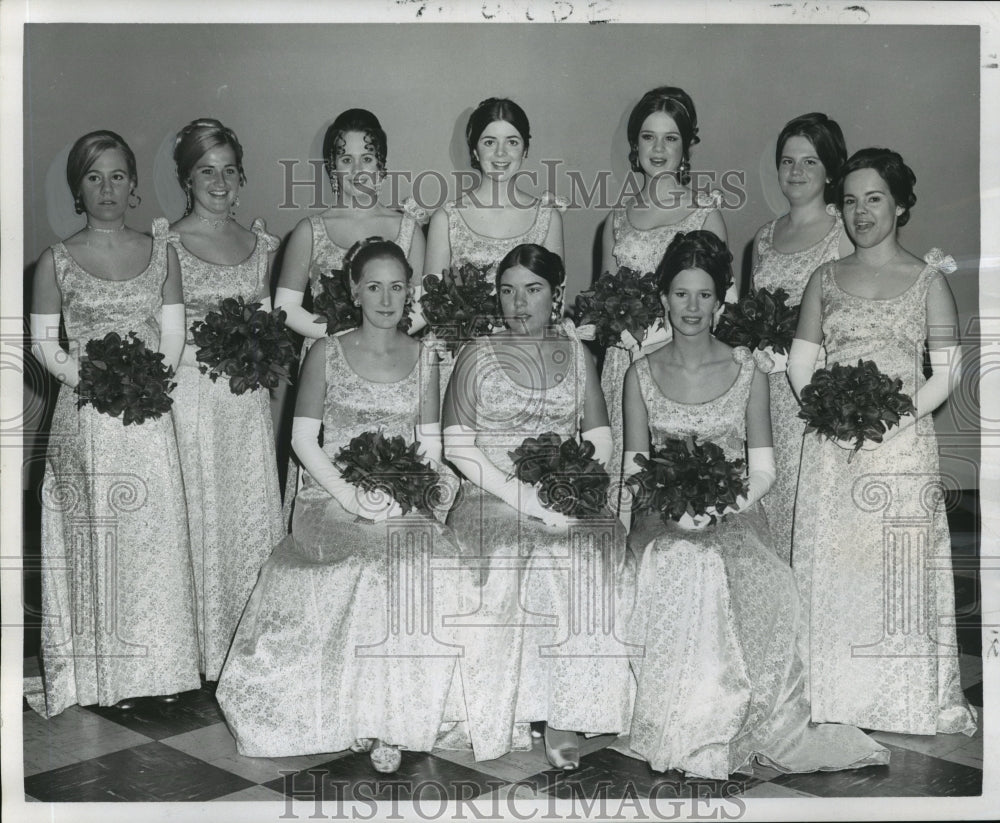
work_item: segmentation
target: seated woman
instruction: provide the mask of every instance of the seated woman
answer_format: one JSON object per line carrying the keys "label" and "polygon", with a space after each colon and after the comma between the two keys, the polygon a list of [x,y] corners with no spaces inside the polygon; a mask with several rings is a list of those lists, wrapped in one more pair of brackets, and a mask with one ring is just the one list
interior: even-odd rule
{"label": "seated woman", "polygon": [[768,405],[767,363],[757,362],[746,348],[731,348],[712,337],[713,317],[729,279],[731,255],[714,233],[696,230],[673,239],[657,271],[662,301],[673,330],[672,342],[630,366],[625,382],[625,466],[630,473],[639,470],[634,458],[671,438],[694,438],[720,446],[728,462],[748,457],[748,493],[711,523],[707,515],[666,523],[657,512],[637,517],[629,541],[641,556],[629,640],[645,646],[644,656],[631,658],[638,682],[628,745],[657,770],[677,769],[693,776],[721,779],[736,771],[751,771],[753,759],[784,772],[845,769],[888,762],[888,752],[854,727],[831,725],[810,726],[810,708],[804,692],[802,666],[795,649],[799,610],[792,570],[772,550],[767,522],[758,503],[775,479]]}
{"label": "seated woman", "polygon": [[490,337],[478,339],[460,351],[445,400],[445,447],[448,458],[471,482],[449,520],[463,544],[480,551],[481,579],[472,596],[479,608],[462,619],[464,654],[460,664],[471,738],[476,760],[495,759],[513,749],[530,747],[529,722],[546,721],[546,753],[556,768],[573,769],[580,763],[576,732],[620,732],[625,726],[630,696],[629,650],[614,630],[623,604],[630,609],[634,566],[626,561],[625,532],[607,509],[596,518],[572,519],[543,506],[535,487],[513,477],[511,452],[527,439],[550,431],[564,439],[581,437],[594,445],[596,458],[604,463],[610,451],[610,431],[594,363],[570,326],[557,323],[565,274],[560,257],[537,244],[517,246],[498,263],[497,288],[507,329]]}
{"label": "seated woman", "polygon": [[[399,747],[427,751],[434,745],[454,667],[454,652],[433,636],[438,614],[458,613],[457,584],[444,573],[430,574],[430,558],[459,554],[449,530],[422,511],[412,509],[406,514],[389,494],[370,496],[345,480],[334,459],[352,439],[371,430],[417,442],[426,459],[437,469],[441,451],[436,358],[396,326],[406,308],[410,271],[405,255],[396,244],[376,238],[357,245],[348,258],[353,295],[363,311],[360,327],[341,336],[330,336],[312,346],[302,367],[291,442],[307,473],[297,497],[291,535],[282,540],[266,563],[239,625],[216,695],[243,755],[272,757],[368,748],[377,770],[390,773],[400,766]],[[414,613],[425,630],[409,624]],[[322,424],[324,445],[317,444]]]}

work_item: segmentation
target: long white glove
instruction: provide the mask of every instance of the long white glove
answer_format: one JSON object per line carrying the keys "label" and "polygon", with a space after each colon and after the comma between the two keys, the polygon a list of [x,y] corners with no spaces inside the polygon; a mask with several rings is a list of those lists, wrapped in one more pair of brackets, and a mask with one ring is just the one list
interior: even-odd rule
{"label": "long white glove", "polygon": [[540,503],[536,489],[514,477],[508,478],[486,455],[475,443],[476,430],[456,423],[444,429],[444,450],[447,457],[469,480],[523,514],[541,519],[548,526],[567,527],[569,519],[566,515],[547,509]]}
{"label": "long white glove", "polygon": [[416,440],[426,461],[436,468],[441,462],[443,451],[442,435],[440,422],[417,424],[415,431]]}
{"label": "long white glove", "polygon": [[932,369],[932,376],[914,393],[913,400],[915,414],[904,415],[897,426],[891,427],[883,437],[883,444],[893,439],[903,430],[915,424],[916,420],[931,413],[946,401],[961,378],[961,364],[962,350],[960,344],[940,349],[929,350],[929,359]]}
{"label": "long white glove", "polygon": [[600,426],[582,432],[582,439],[591,443],[595,449],[594,458],[607,468],[613,452],[613,438],[610,426]]}
{"label": "long white glove", "polygon": [[794,338],[789,353],[786,368],[788,378],[796,397],[800,396],[803,388],[810,383],[821,347],[820,345],[800,338]]}
{"label": "long white glove", "polygon": [[624,526],[627,534],[631,527],[631,518],[634,507],[636,492],[634,486],[628,485],[627,481],[634,475],[641,471],[641,467],[635,462],[635,457],[640,455],[646,458],[650,457],[648,451],[625,451],[623,457],[623,472],[622,477],[623,485],[619,505],[619,517]]}
{"label": "long white glove", "polygon": [[748,490],[746,495],[738,497],[736,511],[742,511],[760,499],[769,491],[776,479],[776,466],[773,446],[748,448]]}
{"label": "long white glove", "polygon": [[421,285],[414,286],[411,298],[411,307],[409,315],[410,321],[410,326],[407,332],[411,335],[415,334],[427,325],[427,321],[423,313],[420,301],[423,290]]}
{"label": "long white glove", "polygon": [[306,311],[303,307],[304,292],[278,286],[275,293],[274,306],[285,311],[286,315],[286,325],[294,331],[306,337],[320,339],[326,337],[326,320],[319,315]]}
{"label": "long white glove", "polygon": [[186,338],[185,317],[184,303],[162,304],[159,317],[160,335],[158,351],[164,355],[164,364],[176,371],[184,348]]}
{"label": "long white glove", "polygon": [[41,362],[43,366],[61,382],[73,389],[79,382],[79,360],[60,346],[58,335],[61,314],[32,314],[29,319],[32,353]]}
{"label": "long white glove", "polygon": [[370,502],[362,489],[344,480],[340,472],[323,451],[318,442],[321,421],[313,417],[293,417],[291,445],[303,467],[315,481],[333,497],[349,513],[379,522],[403,514],[398,503],[390,498],[382,505],[375,505]]}

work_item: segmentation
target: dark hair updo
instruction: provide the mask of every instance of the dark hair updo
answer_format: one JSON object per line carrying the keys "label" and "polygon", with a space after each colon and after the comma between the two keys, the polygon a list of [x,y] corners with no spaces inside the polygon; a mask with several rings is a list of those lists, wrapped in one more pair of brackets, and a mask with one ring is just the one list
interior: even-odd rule
{"label": "dark hair updo", "polygon": [[357,285],[361,281],[366,265],[376,259],[394,260],[399,263],[405,274],[405,278],[408,284],[413,274],[412,268],[403,250],[395,243],[378,236],[373,236],[357,242],[351,247],[345,256],[344,266],[348,273],[351,282]]}
{"label": "dark hair updo", "polygon": [[75,142],[69,153],[66,172],[67,180],[74,202],[74,207],[77,214],[82,214],[84,210],[81,194],[81,187],[84,176],[88,173],[101,154],[110,149],[120,149],[124,155],[128,174],[132,183],[131,190],[134,191],[138,181],[135,155],[123,138],[115,132],[108,130],[97,130],[84,135]]}
{"label": "dark hair updo", "polygon": [[806,138],[811,143],[824,167],[827,179],[824,191],[824,199],[826,203],[833,203],[836,190],[836,184],[841,168],[847,157],[846,146],[842,131],[838,123],[820,112],[812,112],[794,118],[785,124],[778,137],[775,154],[775,165],[779,167],[786,142],[792,137],[798,136]]}
{"label": "dark hair updo", "polygon": [[470,156],[470,163],[473,168],[482,171],[476,155],[476,147],[479,139],[483,132],[493,121],[506,121],[515,127],[523,140],[525,154],[530,144],[530,128],[527,116],[522,108],[515,102],[507,98],[489,98],[480,102],[469,118],[466,128],[466,141]]}
{"label": "dark hair updo", "polygon": [[516,246],[502,258],[497,267],[496,282],[497,289],[499,289],[501,276],[507,270],[514,267],[521,266],[545,280],[550,286],[554,294],[565,283],[565,270],[562,258],[557,254],[538,244],[529,243]]}
{"label": "dark hair updo", "polygon": [[339,114],[325,132],[322,149],[325,166],[332,183],[334,179],[336,157],[343,152],[345,136],[348,132],[359,132],[363,134],[365,149],[375,155],[379,171],[384,173],[387,166],[387,137],[377,117],[370,111],[360,108],[351,108]]}
{"label": "dark hair updo", "polygon": [[638,138],[643,122],[653,113],[662,112],[670,116],[675,122],[681,135],[682,147],[682,168],[679,173],[680,183],[687,184],[691,178],[685,167],[690,168],[690,147],[700,142],[698,135],[697,115],[692,98],[681,87],[661,86],[646,92],[630,113],[627,125],[627,137],[630,148],[629,160],[632,171],[641,172],[638,160]]}
{"label": "dark hair updo", "polygon": [[174,162],[177,167],[177,179],[184,191],[191,189],[191,172],[197,163],[206,153],[221,146],[229,146],[236,157],[236,168],[240,175],[240,185],[246,185],[247,177],[243,170],[243,148],[235,132],[212,117],[200,117],[189,123],[177,133],[177,138],[174,142]]}
{"label": "dark hair updo", "polygon": [[916,179],[914,172],[907,166],[899,153],[885,148],[867,148],[855,152],[844,164],[837,182],[836,193],[837,206],[843,211],[844,185],[846,178],[851,172],[866,169],[874,169],[888,185],[895,204],[904,210],[896,219],[897,228],[905,226],[909,219],[911,209],[917,200],[914,190]]}
{"label": "dark hair updo", "polygon": [[694,230],[687,233],[678,233],[668,246],[655,274],[660,294],[667,294],[673,280],[680,272],[690,269],[702,269],[712,278],[717,300],[723,301],[727,290],[732,283],[731,264],[733,258],[725,243],[715,234],[706,230]]}

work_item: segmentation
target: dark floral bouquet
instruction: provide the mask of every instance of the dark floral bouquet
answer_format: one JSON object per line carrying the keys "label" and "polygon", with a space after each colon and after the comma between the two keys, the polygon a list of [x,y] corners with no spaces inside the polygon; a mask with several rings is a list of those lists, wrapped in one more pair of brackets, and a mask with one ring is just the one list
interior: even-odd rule
{"label": "dark floral bouquet", "polygon": [[246,303],[242,297],[222,299],[219,311],[207,313],[203,321],[192,323],[191,332],[198,349],[196,355],[202,373],[207,373],[213,382],[223,375],[228,375],[231,392],[238,395],[260,388],[275,388],[281,380],[288,380],[288,366],[294,362],[296,354],[292,337],[284,323],[285,313],[280,310],[265,312],[259,302]]}
{"label": "dark floral bouquet", "polygon": [[[321,291],[316,297],[313,304],[314,311],[326,319],[328,335],[358,327],[361,323],[362,315],[360,307],[355,306],[348,285],[348,273],[344,270],[334,269],[328,274],[320,276]],[[410,304],[408,300],[402,317],[396,327],[407,333],[413,320],[410,315]]]}
{"label": "dark floral bouquet", "polygon": [[345,480],[368,492],[389,494],[397,502],[404,515],[412,509],[429,512],[440,502],[439,498],[444,492],[438,474],[430,465],[420,459],[418,442],[408,443],[400,436],[385,437],[381,431],[367,431],[352,439],[348,445],[340,449],[336,461]]}
{"label": "dark floral bouquet", "polygon": [[659,318],[663,316],[655,275],[651,273],[642,274],[627,267],[621,267],[616,275],[606,272],[599,277],[593,289],[577,295],[575,307],[576,323],[581,326],[591,324],[595,325],[595,338],[603,348],[619,343],[622,331],[627,331],[641,344],[648,328]]}
{"label": "dark floral bouquet", "polygon": [[81,359],[78,384],[75,388],[78,409],[91,403],[98,412],[122,419],[123,425],[140,424],[149,419],[156,419],[170,410],[173,400],[169,393],[177,385],[169,380],[173,373],[164,363],[164,354],[150,350],[132,331],[123,338],[115,332],[109,332],[104,338],[88,340],[85,347],[85,357]]}
{"label": "dark floral bouquet", "polygon": [[343,270],[334,269],[328,274],[321,275],[320,280],[321,291],[316,297],[313,304],[315,312],[326,318],[328,335],[359,326],[361,322],[361,309],[354,305],[347,283],[347,273]]}
{"label": "dark floral bouquet", "polygon": [[440,275],[428,274],[423,277],[423,293],[420,299],[421,308],[431,330],[437,338],[446,341],[449,351],[453,352],[464,342],[474,337],[491,334],[500,324],[498,317],[499,309],[493,282],[487,278],[486,270],[467,263],[459,267],[452,267]]}
{"label": "dark floral bouquet", "polygon": [[715,337],[732,346],[745,346],[751,350],[769,348],[777,354],[786,354],[790,349],[798,321],[799,305],[787,305],[789,295],[784,289],[778,288],[774,292],[761,288],[734,304],[727,304],[715,330]]}
{"label": "dark floral bouquet", "polygon": [[809,384],[803,388],[800,396],[801,406],[798,416],[806,421],[806,432],[815,432],[820,436],[846,441],[855,440],[854,454],[860,450],[866,440],[881,443],[884,435],[892,425],[898,425],[902,416],[916,412],[910,396],[901,392],[902,380],[892,378],[880,372],[875,362],[859,360],[856,366],[838,364],[815,371]]}
{"label": "dark floral bouquet", "polygon": [[579,442],[574,438],[564,439],[554,432],[546,432],[535,438],[529,437],[514,451],[508,453],[514,464],[515,475],[518,480],[537,487],[539,502],[548,509],[573,517],[586,517],[600,514],[606,507],[610,478],[601,463],[594,458],[594,446],[588,441]]}
{"label": "dark floral bouquet", "polygon": [[748,486],[745,474],[746,465],[743,459],[728,461],[721,447],[709,441],[698,443],[693,436],[685,439],[667,438],[661,447],[652,449],[649,458],[639,454],[635,461],[642,469],[628,480],[636,499],[634,509],[659,512],[664,522],[680,520],[686,513],[692,517],[708,515],[713,524],[726,507],[737,505],[737,499],[747,493]]}

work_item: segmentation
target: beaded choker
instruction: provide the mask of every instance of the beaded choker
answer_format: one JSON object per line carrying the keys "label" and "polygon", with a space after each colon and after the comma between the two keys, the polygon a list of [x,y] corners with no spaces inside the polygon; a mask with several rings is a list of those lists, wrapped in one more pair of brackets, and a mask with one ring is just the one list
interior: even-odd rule
{"label": "beaded choker", "polygon": [[230,222],[233,218],[231,214],[228,214],[222,218],[216,219],[207,218],[195,212],[191,212],[194,216],[201,221],[215,228],[219,228]]}
{"label": "beaded choker", "polygon": [[85,229],[99,233],[106,234],[112,234],[121,232],[126,229],[124,222],[119,226],[115,228],[103,228],[92,225],[88,222]]}

